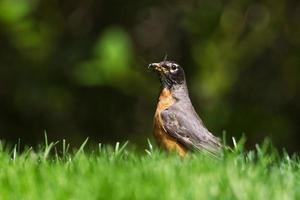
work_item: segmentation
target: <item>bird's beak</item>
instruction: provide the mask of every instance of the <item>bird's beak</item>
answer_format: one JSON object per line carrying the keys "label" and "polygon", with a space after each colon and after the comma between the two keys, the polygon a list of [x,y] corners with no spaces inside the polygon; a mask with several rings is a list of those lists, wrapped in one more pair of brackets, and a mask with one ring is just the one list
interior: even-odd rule
{"label": "bird's beak", "polygon": [[148,69],[151,69],[158,72],[163,72],[164,71],[163,68],[160,63],[151,63],[150,65],[149,63]]}

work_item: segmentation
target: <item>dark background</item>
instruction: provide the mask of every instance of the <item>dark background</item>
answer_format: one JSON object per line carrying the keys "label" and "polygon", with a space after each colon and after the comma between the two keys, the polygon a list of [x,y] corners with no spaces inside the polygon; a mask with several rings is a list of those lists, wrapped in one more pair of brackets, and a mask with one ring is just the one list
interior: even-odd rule
{"label": "dark background", "polygon": [[20,137],[22,144],[34,145],[43,140],[45,129],[50,140],[66,139],[75,145],[80,143],[88,136],[93,142],[110,143],[127,140],[144,148],[148,137],[152,138],[152,118],[160,86],[157,76],[146,69],[148,63],[161,61],[166,54],[184,67],[192,100],[196,109],[209,129],[216,135],[221,136],[224,129],[228,137],[246,135],[248,148],[257,143],[261,143],[265,137],[269,137],[277,147],[284,147],[292,152],[300,150],[300,114],[300,83],[300,1],[268,0],[225,1],[217,0],[179,1],[161,1],[139,0],[128,1],[114,0],[107,1],[93,0],[0,0],[0,133],[1,139],[15,144]]}

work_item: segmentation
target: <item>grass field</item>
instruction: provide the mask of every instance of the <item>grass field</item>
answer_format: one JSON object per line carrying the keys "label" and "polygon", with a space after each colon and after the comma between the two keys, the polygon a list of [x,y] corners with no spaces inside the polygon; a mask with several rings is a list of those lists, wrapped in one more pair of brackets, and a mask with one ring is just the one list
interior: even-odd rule
{"label": "grass field", "polygon": [[131,145],[117,145],[113,148],[100,146],[94,147],[92,151],[84,151],[84,144],[77,151],[70,151],[64,141],[56,144],[46,142],[44,147],[37,150],[28,149],[19,154],[17,145],[13,148],[8,148],[1,144],[0,149],[0,199],[13,199],[17,200],[26,199],[30,200],[65,199],[82,199],[86,200],[99,199],[265,199],[300,199],[300,160],[296,157],[292,158],[284,153],[279,153],[268,144],[257,146],[256,150],[245,153],[242,149],[242,145],[236,145],[234,152],[225,152],[221,159],[212,159],[206,155],[194,154],[181,161],[176,155],[166,155],[150,145],[144,153],[129,150]]}

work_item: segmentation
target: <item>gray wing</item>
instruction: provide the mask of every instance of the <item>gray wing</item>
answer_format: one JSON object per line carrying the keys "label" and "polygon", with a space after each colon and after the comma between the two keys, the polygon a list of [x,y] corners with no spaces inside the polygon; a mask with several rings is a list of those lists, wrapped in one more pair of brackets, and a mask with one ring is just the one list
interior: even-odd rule
{"label": "gray wing", "polygon": [[161,112],[161,117],[163,121],[165,131],[170,135],[175,138],[180,143],[189,149],[192,150],[204,151],[210,154],[215,156],[220,153],[221,145],[218,138],[214,136],[206,129],[201,120],[195,111],[193,107],[183,110],[175,106],[171,106],[171,107]]}

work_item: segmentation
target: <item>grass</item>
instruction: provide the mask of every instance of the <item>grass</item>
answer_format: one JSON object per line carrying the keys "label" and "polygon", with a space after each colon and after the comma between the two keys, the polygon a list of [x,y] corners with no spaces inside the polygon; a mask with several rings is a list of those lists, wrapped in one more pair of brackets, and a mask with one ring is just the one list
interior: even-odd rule
{"label": "grass", "polygon": [[280,153],[267,142],[261,146],[256,146],[256,150],[244,152],[242,141],[238,144],[234,141],[235,147],[233,151],[226,151],[221,159],[217,160],[201,154],[192,154],[182,161],[176,155],[166,155],[150,145],[144,153],[128,150],[129,145],[116,143],[115,148],[99,146],[88,152],[84,152],[86,141],[77,151],[71,151],[65,141],[58,143],[50,143],[46,140],[43,148],[35,151],[31,148],[19,153],[19,144],[10,149],[1,143],[0,148],[0,199],[26,199],[30,200],[41,199],[45,200],[50,199],[82,199],[86,200],[99,199],[231,199],[300,199],[300,161],[296,156],[292,158],[285,153]]}

